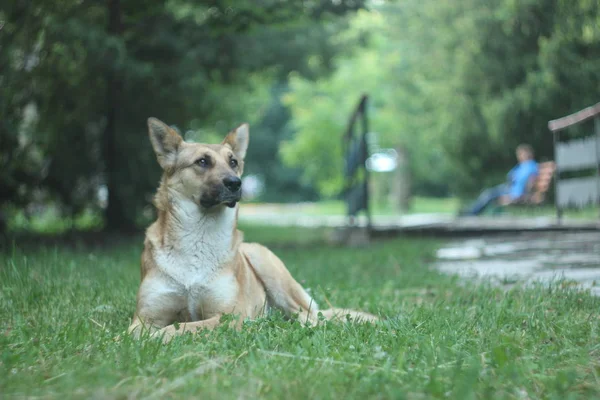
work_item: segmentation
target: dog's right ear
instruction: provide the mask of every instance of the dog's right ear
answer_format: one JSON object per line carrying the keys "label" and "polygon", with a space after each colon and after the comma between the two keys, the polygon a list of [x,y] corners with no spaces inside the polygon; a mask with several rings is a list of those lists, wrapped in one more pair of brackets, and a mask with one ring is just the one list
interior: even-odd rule
{"label": "dog's right ear", "polygon": [[155,118],[150,118],[147,120],[149,131],[149,136],[158,161],[161,167],[165,170],[171,168],[175,165],[176,157],[179,145],[183,142],[182,137],[174,130],[161,121]]}

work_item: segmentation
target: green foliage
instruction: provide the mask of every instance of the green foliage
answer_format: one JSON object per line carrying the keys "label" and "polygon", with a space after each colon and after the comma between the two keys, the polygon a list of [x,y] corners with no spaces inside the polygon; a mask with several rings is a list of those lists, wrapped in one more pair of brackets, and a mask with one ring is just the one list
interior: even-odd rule
{"label": "green foliage", "polygon": [[161,398],[339,398],[442,398],[465,399],[525,398],[586,399],[600,397],[598,378],[598,298],[562,286],[519,288],[509,290],[483,285],[467,285],[427,267],[436,243],[428,240],[401,239],[382,242],[360,249],[336,248],[306,243],[319,237],[319,232],[300,229],[247,227],[247,239],[269,242],[299,281],[312,292],[318,303],[357,307],[384,315],[388,319],[377,327],[326,323],[313,329],[284,319],[278,314],[245,323],[241,332],[222,327],[204,335],[177,338],[167,346],[152,340],[136,341],[124,335],[134,310],[139,274],[140,237],[130,240],[119,237],[109,237],[110,247],[76,245],[46,247],[36,242],[32,248],[18,246],[0,255],[0,386],[3,397],[86,398],[154,397]]}
{"label": "green foliage", "polygon": [[[332,75],[312,81],[299,76],[291,78],[291,93],[284,98],[291,109],[294,127],[299,131],[292,139],[282,145],[283,158],[289,165],[302,166],[304,179],[315,183],[323,195],[332,196],[340,192],[343,182],[342,136],[347,126],[349,116],[355,108],[360,93],[367,93],[369,97],[368,115],[371,131],[377,133],[380,146],[403,147],[411,157],[409,166],[422,193],[432,193],[440,186],[445,193],[446,178],[444,153],[441,145],[423,130],[413,112],[420,106],[419,99],[412,97],[411,87],[403,86],[409,81],[401,76],[405,57],[397,40],[389,35],[392,28],[387,18],[379,12],[361,11],[353,18],[348,29],[337,36],[336,40],[343,43],[363,42],[364,47],[338,56],[334,61],[336,69]],[[431,169],[431,164],[436,164],[439,168]]]}
{"label": "green foliage", "polygon": [[286,167],[281,161],[279,155],[279,147],[281,142],[293,136],[294,132],[291,128],[289,111],[282,102],[281,98],[288,90],[288,83],[279,83],[272,86],[271,91],[271,98],[264,110],[260,115],[260,121],[252,128],[252,144],[249,148],[247,155],[249,162],[244,174],[256,174],[264,178],[265,190],[261,198],[276,202],[281,202],[315,200],[317,195],[310,182],[302,183],[300,179],[301,167],[297,168]]}
{"label": "green foliage", "polygon": [[433,129],[437,131],[456,175],[453,185],[458,193],[478,191],[482,186],[503,180],[506,172],[515,161],[514,150],[518,143],[532,143],[540,160],[553,158],[552,137],[547,128],[547,121],[575,111],[598,101],[597,94],[600,82],[600,38],[598,24],[600,8],[597,2],[552,0],[516,2],[511,0],[488,2],[472,0],[441,7],[434,1],[414,2],[395,17],[397,21],[411,20],[411,24],[397,25],[402,33],[412,40],[413,66],[422,69],[422,81],[431,83],[431,91],[427,97]]}
{"label": "green foliage", "polygon": [[247,172],[261,174],[267,182],[267,198],[274,200],[304,200],[337,195],[341,187],[342,160],[341,135],[361,93],[369,93],[370,129],[379,135],[380,145],[406,149],[415,193],[425,195],[468,194],[504,179],[506,171],[514,164],[514,147],[521,142],[531,142],[541,160],[553,158],[551,137],[546,126],[547,121],[596,103],[600,80],[600,3],[588,0],[497,1],[467,0],[453,3],[428,0],[377,2],[371,11],[364,11],[365,1],[325,0],[310,2],[264,0],[260,2],[224,0],[206,2],[150,0],[141,7],[134,0],[38,2],[26,1],[5,2],[0,10],[0,202],[3,211],[46,203],[60,206],[63,214],[74,216],[102,208],[97,189],[107,187],[109,207],[104,211],[106,227],[128,229],[149,215],[147,207],[160,173],[146,139],[145,119],[152,115],[178,127],[191,140],[214,141],[243,120],[252,123],[251,163]]}
{"label": "green foliage", "polygon": [[598,102],[600,82],[600,3],[588,0],[498,1],[466,0],[459,2],[441,2],[433,0],[410,0],[396,3],[386,3],[378,9],[357,14],[339,41],[349,37],[362,37],[365,47],[335,57],[336,73],[329,78],[320,78],[315,85],[306,79],[295,78],[288,98],[298,135],[282,149],[286,161],[291,165],[300,165],[310,160],[312,167],[305,170],[304,179],[316,182],[322,194],[330,195],[340,190],[342,160],[338,145],[355,101],[363,91],[371,95],[370,119],[373,131],[381,135],[383,144],[403,146],[409,153],[414,185],[417,193],[442,194],[450,190],[462,196],[503,180],[508,169],[516,163],[514,149],[521,142],[532,143],[540,160],[553,159],[552,137],[547,128],[548,121]]}
{"label": "green foliage", "polygon": [[[31,194],[35,191],[42,202],[55,201],[69,214],[81,213],[86,207],[99,208],[98,189],[104,186],[108,189],[108,207],[105,211],[106,228],[130,230],[143,214],[160,175],[148,142],[145,121],[151,115],[177,126],[192,139],[219,140],[228,130],[246,120],[253,124],[264,120],[263,112],[271,96],[269,88],[286,77],[289,71],[317,75],[327,70],[327,62],[337,50],[328,42],[326,30],[335,29],[337,17],[362,7],[363,1],[263,1],[260,8],[252,2],[222,0],[206,2],[179,0],[145,2],[143,7],[131,0],[112,0],[105,2],[84,2],[67,0],[59,2],[14,1],[3,6],[0,15],[0,73],[3,120],[0,133],[2,205],[31,202]],[[307,60],[313,55],[325,60],[323,69],[317,70],[307,68]],[[23,114],[27,106],[34,110],[28,120]],[[277,152],[271,151],[268,162],[273,163]]]}

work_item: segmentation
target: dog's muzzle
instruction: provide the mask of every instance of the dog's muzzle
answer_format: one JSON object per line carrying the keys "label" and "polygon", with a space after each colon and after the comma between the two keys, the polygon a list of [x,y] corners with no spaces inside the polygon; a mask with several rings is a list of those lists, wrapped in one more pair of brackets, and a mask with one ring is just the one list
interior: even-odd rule
{"label": "dog's muzzle", "polygon": [[222,203],[224,203],[227,207],[232,208],[234,208],[237,202],[239,202],[241,199],[241,188],[238,192],[231,197],[227,197],[223,199]]}
{"label": "dog's muzzle", "polygon": [[227,192],[218,194],[217,196],[203,196],[200,201],[200,205],[205,208],[210,208],[218,205],[223,204],[231,208],[235,207],[236,203],[241,200],[241,190],[236,193]]}
{"label": "dog's muzzle", "polygon": [[236,203],[240,201],[242,194],[241,179],[236,176],[229,176],[223,179],[222,184],[217,193],[203,197],[200,202],[203,207],[208,208],[221,204],[224,204],[231,208],[235,207]]}

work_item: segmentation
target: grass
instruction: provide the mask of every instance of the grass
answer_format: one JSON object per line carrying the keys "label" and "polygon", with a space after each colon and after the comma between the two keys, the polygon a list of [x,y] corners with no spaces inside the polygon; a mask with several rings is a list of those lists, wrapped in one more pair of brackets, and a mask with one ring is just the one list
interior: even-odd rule
{"label": "grass", "polygon": [[[457,198],[443,198],[421,197],[414,197],[411,204],[411,208],[405,214],[434,213],[454,213],[458,210],[459,202]],[[344,202],[340,200],[331,200],[329,201],[320,201],[302,209],[302,213],[306,215],[346,215],[346,206]],[[378,215],[393,215],[399,213],[392,208],[390,204],[380,204],[376,203],[372,205],[372,213]]]}
{"label": "grass", "polygon": [[[8,229],[14,233],[29,233],[33,232],[43,235],[59,235],[72,232],[98,230],[102,230],[102,216],[96,211],[86,210],[73,217],[62,215],[56,207],[49,206],[44,209],[27,217],[22,210],[7,210],[11,217],[8,222]],[[285,215],[308,216],[346,216],[346,204],[340,200],[330,200],[312,203],[286,204],[258,203],[244,205],[246,209],[254,207],[284,207]],[[415,196],[412,200],[410,209],[403,215],[418,214],[457,214],[461,206],[461,201],[456,197],[439,198]],[[511,216],[528,218],[537,217],[553,217],[557,214],[554,206],[546,204],[536,207],[491,207],[486,211],[486,215],[495,215],[502,214]],[[582,209],[569,209],[564,211],[564,217],[578,219],[597,220],[600,213],[597,207],[589,206]],[[394,215],[398,215],[398,211],[392,208],[390,204],[372,203],[371,208],[372,215],[383,217]]]}
{"label": "grass", "polygon": [[[412,200],[410,209],[402,214],[408,215],[413,214],[457,214],[461,207],[461,200],[455,197],[439,198],[415,196]],[[492,206],[486,214],[496,215],[499,213],[511,216],[528,218],[535,217],[554,217],[556,214],[556,210],[553,204],[544,204],[540,206],[530,207],[516,206],[506,207]],[[325,216],[346,215],[346,206],[342,200],[331,200],[307,204],[302,204],[297,213],[302,215],[315,216]],[[597,220],[600,213],[598,207],[588,206],[581,209],[570,209],[564,210],[564,217],[579,219]],[[393,215],[397,215],[398,211],[392,208],[390,204],[380,204],[376,203],[371,205],[371,211],[373,215],[379,215],[384,216]],[[285,214],[293,213],[294,209],[288,209]]]}
{"label": "grass", "polygon": [[[512,216],[523,217],[556,217],[556,208],[552,205],[544,204],[544,205],[532,207],[514,206],[501,210],[502,212]],[[591,221],[598,220],[600,213],[600,209],[596,206],[587,206],[580,209],[570,209],[564,210],[563,217],[567,218],[591,220]]]}
{"label": "grass", "polygon": [[389,317],[378,326],[329,324],[308,328],[275,315],[247,323],[241,331],[220,328],[203,336],[178,338],[166,346],[150,340],[136,342],[123,334],[134,310],[139,273],[140,238],[124,239],[109,247],[63,246],[12,247],[0,254],[0,397],[89,398],[202,398],[214,399],[247,398],[297,399],[392,398],[420,399],[431,398],[475,399],[505,398],[522,399],[549,398],[557,399],[600,398],[600,319],[600,299],[558,284],[551,287],[516,288],[506,292],[491,286],[461,283],[430,268],[436,241],[403,238],[377,243],[362,249],[330,247],[317,243],[321,233],[303,229],[246,227],[246,238],[270,243],[297,279],[311,291],[318,302],[360,308]]}

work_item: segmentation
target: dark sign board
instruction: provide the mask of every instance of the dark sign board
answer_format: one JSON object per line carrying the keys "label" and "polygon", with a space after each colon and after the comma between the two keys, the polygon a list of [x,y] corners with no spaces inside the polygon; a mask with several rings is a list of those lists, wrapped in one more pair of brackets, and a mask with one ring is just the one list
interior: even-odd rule
{"label": "dark sign board", "polygon": [[[369,152],[366,137],[368,130],[367,107],[367,96],[363,94],[358,105],[350,118],[347,130],[344,136],[344,142],[345,156],[344,165],[345,185],[343,194],[347,207],[347,212],[350,224],[354,222],[354,218],[361,211],[366,211],[367,217],[368,229],[371,225],[369,209],[368,174],[366,167],[366,162]],[[358,129],[355,129],[359,123]]]}

